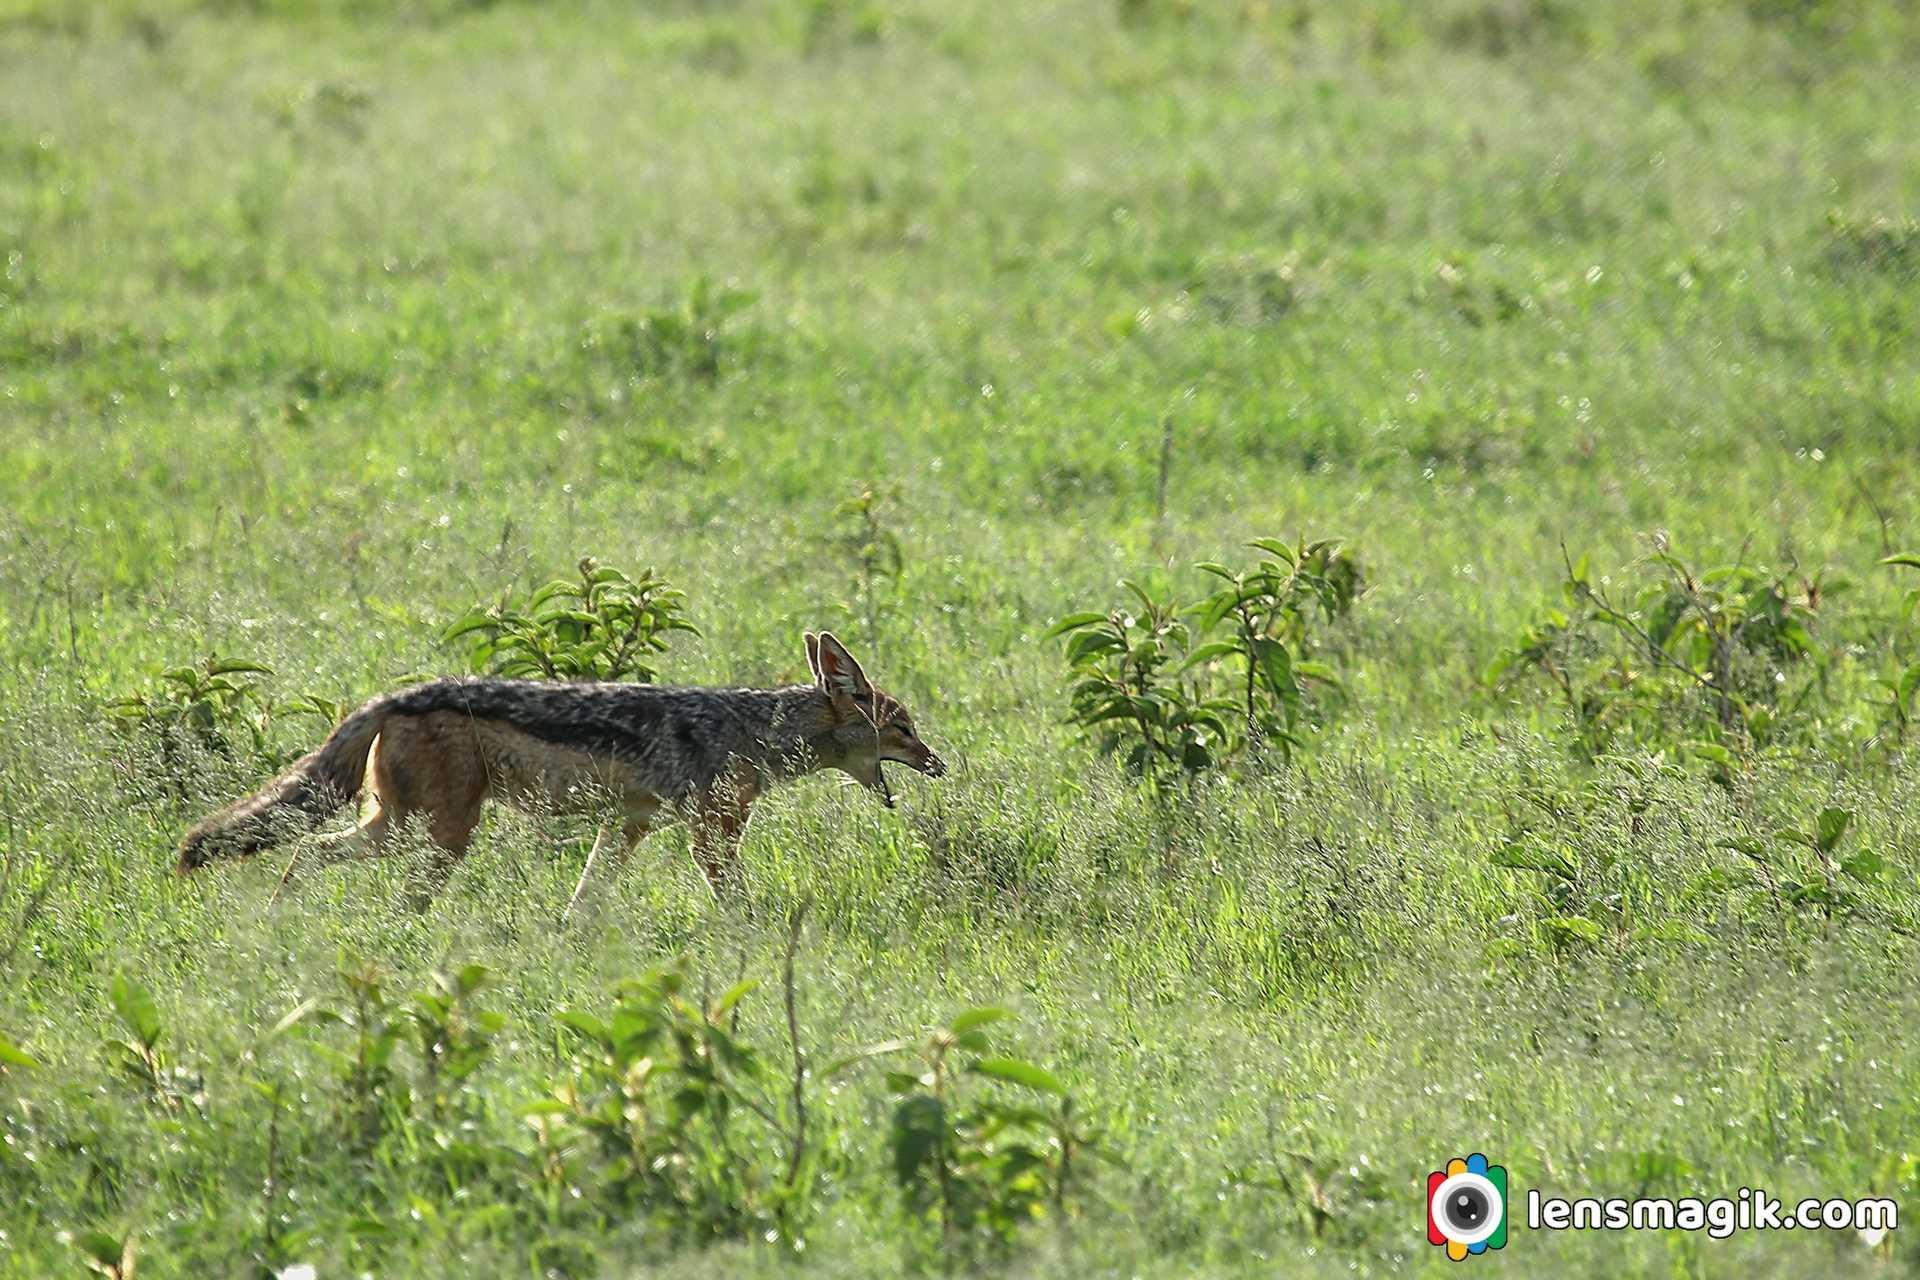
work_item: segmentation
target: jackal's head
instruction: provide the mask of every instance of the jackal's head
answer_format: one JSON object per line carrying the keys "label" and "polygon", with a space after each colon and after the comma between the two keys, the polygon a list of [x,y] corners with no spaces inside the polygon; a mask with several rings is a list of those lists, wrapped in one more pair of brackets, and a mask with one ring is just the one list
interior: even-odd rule
{"label": "jackal's head", "polygon": [[909,711],[897,700],[874,687],[849,651],[831,633],[805,634],[808,661],[819,689],[827,696],[830,726],[821,749],[821,763],[841,769],[892,807],[894,801],[883,770],[883,761],[903,764],[931,778],[944,774],[947,765],[920,739]]}

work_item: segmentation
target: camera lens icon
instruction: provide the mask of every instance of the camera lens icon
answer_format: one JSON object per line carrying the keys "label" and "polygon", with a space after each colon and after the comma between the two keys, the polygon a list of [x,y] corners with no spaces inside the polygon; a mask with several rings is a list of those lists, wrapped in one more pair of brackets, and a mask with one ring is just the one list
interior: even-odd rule
{"label": "camera lens icon", "polygon": [[1477,1153],[1467,1158],[1450,1160],[1446,1168],[1429,1174],[1427,1214],[1429,1242],[1446,1247],[1449,1258],[1456,1260],[1505,1246],[1507,1180],[1505,1167],[1489,1164],[1485,1156]]}

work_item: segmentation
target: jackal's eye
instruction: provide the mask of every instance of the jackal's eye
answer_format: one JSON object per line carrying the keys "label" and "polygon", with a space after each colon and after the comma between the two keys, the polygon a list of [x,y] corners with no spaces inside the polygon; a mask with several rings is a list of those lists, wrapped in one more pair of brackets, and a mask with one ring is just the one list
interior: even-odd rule
{"label": "jackal's eye", "polygon": [[912,725],[904,719],[895,719],[890,721],[887,727],[908,737],[914,737]]}

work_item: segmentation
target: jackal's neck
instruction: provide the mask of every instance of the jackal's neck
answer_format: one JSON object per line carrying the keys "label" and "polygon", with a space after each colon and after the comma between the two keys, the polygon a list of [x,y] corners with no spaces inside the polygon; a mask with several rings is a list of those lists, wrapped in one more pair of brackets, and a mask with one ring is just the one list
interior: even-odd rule
{"label": "jackal's neck", "polygon": [[829,697],[815,685],[794,685],[762,690],[747,690],[758,737],[766,755],[755,763],[775,780],[789,780],[837,763],[833,740],[834,724]]}

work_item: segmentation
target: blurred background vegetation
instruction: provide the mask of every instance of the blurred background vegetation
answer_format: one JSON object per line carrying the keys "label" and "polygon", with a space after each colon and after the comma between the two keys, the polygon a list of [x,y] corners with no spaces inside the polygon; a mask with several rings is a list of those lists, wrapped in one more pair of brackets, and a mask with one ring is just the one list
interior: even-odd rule
{"label": "blurred background vegetation", "polygon": [[[1030,1273],[1392,1271],[1446,1264],[1419,1234],[1425,1172],[1476,1149],[1551,1193],[1915,1194],[1916,1063],[1912,571],[1920,419],[1919,14],[1870,0],[926,3],[0,0],[0,1050],[0,1190],[0,1271],[143,1273],[496,1271],[1009,1269]],[[697,628],[648,663],[674,683],[800,679],[802,629],[836,628],[957,770],[906,786],[898,815],[816,780],[765,804],[747,843],[749,902],[711,905],[673,833],[645,845],[600,928],[554,931],[591,832],[502,813],[431,911],[405,912],[395,866],[352,866],[271,904],[277,866],[175,882],[170,849],[185,824],[312,744],[341,709],[413,675],[468,669],[447,628],[572,573],[581,557],[671,580]],[[1152,601],[1199,602],[1265,538],[1338,538],[1365,572],[1352,608],[1278,637],[1325,670],[1296,707],[1273,685],[1292,759],[1246,747],[1151,786],[1077,730],[1059,620]],[[604,1091],[635,1048],[555,1021],[624,1002],[667,1035],[723,1023],[762,1063],[738,1086],[778,1122],[714,1162],[715,1079],[656,1149],[746,1181],[662,1186],[596,1164],[606,1114],[581,1103],[570,1137],[523,1110],[571,1073]],[[1514,1235],[1511,1265],[1611,1275],[1911,1267],[1908,1239]],[[993,1163],[997,1091],[1059,1105],[1035,1076],[958,1076],[951,1131],[925,1124],[942,1067],[826,1064],[870,1041],[957,1042],[964,1009],[1014,1009],[955,1058],[1041,1067],[1075,1099],[1070,1115],[1009,1120],[1043,1173]],[[809,1152],[789,1182],[788,1022],[779,981],[799,903],[795,1024],[814,1055]],[[1081,1124],[1112,1157],[1051,1199]],[[935,1170],[975,1179],[980,1201],[941,1199]],[[1206,699],[1203,662],[1168,697]],[[742,976],[766,987],[707,1017]]]}

